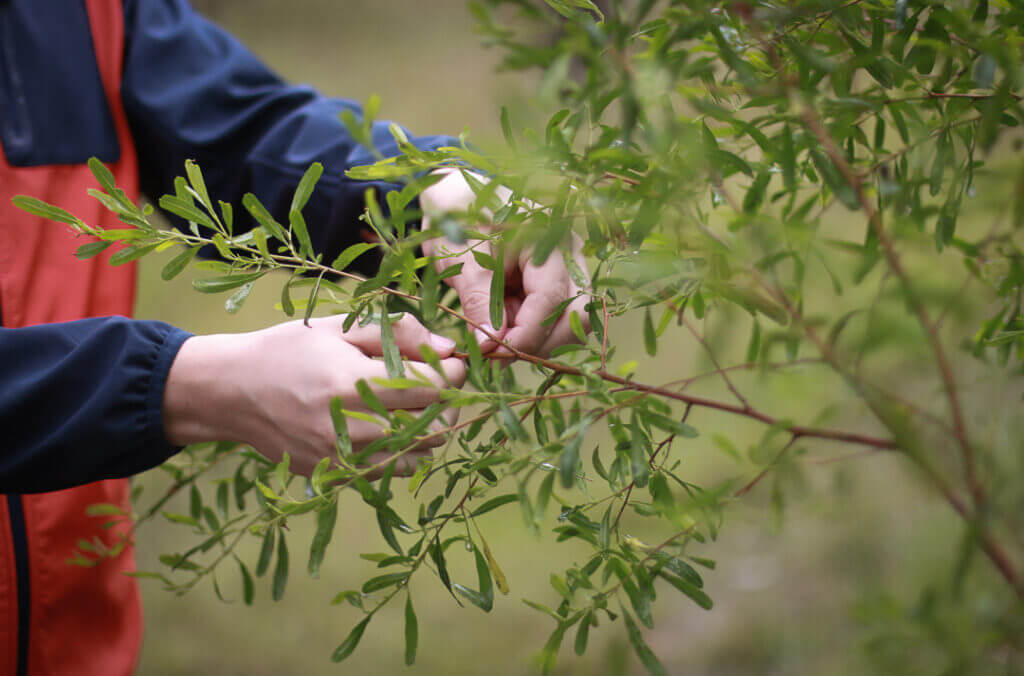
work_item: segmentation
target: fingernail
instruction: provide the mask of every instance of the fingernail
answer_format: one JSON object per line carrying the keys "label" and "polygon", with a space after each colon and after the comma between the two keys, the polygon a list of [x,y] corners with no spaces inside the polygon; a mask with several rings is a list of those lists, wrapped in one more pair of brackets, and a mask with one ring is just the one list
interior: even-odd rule
{"label": "fingernail", "polygon": [[443,336],[431,334],[430,338],[430,342],[435,351],[442,353],[447,353],[452,351],[455,349],[456,345],[455,341]]}
{"label": "fingernail", "polygon": [[482,344],[488,341],[494,340],[487,333],[494,334],[495,330],[488,323],[482,326],[486,331],[477,328],[474,333],[478,344]]}

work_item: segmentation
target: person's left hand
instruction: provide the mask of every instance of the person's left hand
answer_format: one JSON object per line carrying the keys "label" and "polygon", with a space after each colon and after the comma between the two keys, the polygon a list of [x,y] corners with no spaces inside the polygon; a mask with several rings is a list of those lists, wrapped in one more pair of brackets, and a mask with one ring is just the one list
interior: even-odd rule
{"label": "person's left hand", "polygon": [[[471,243],[457,244],[444,237],[424,242],[423,249],[427,255],[444,257],[435,260],[439,272],[460,262],[463,266],[461,272],[444,280],[457,290],[466,318],[486,329],[487,333],[476,330],[476,337],[483,351],[509,352],[488,337],[487,332],[519,351],[545,357],[557,346],[578,341],[570,325],[570,313],[577,312],[585,331],[590,329],[589,316],[585,308],[591,297],[573,281],[559,252],[554,251],[541,266],[532,263],[532,250],[505,251],[505,282],[504,317],[501,327],[491,327],[489,307],[492,272],[479,264],[470,251]],[[424,227],[429,227],[430,214],[465,211],[474,200],[475,195],[460,171],[452,169],[444,179],[424,191],[419,197],[424,213]],[[571,255],[582,271],[587,272],[580,238],[573,232]],[[562,302],[573,299],[555,322],[544,325],[544,320],[555,311]],[[507,201],[511,194],[507,188],[499,187],[497,193],[500,200]],[[477,250],[489,254],[493,253],[489,243],[481,247],[477,241]]]}

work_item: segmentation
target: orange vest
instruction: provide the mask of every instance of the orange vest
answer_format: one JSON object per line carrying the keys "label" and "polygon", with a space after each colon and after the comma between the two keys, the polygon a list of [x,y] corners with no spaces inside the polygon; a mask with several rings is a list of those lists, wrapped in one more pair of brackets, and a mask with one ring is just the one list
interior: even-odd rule
{"label": "orange vest", "polygon": [[[122,573],[135,569],[134,551],[130,548],[117,558],[101,560],[94,568],[68,565],[79,540],[97,538],[112,546],[127,532],[126,524],[105,531],[100,526],[111,517],[87,517],[86,506],[96,503],[128,504],[128,480],[111,480],[55,492],[20,496],[21,510],[8,508],[11,498],[0,501],[0,674],[17,674],[19,666],[27,664],[27,673],[40,676],[77,674],[111,676],[132,674],[137,663],[142,631],[141,597],[135,580]],[[80,262],[72,253],[83,243],[66,227],[29,216],[13,207],[9,198],[16,194],[32,195],[65,208],[90,223],[107,227],[125,227],[85,192],[96,184],[85,165],[12,167],[0,153],[0,310],[5,327],[14,327],[108,315],[130,315],[134,303],[135,271],[131,265],[112,267],[106,263],[110,253]],[[123,9],[119,0],[85,0],[98,67],[120,144],[120,159],[110,166],[120,186],[132,197],[138,194],[137,159],[119,93],[124,42]],[[19,634],[19,616],[24,624],[27,609],[27,638]],[[27,546],[14,551],[19,529]],[[19,570],[28,572],[28,585],[18,583]],[[19,591],[28,590],[28,598],[19,598]],[[27,424],[46,424],[43,418]]]}

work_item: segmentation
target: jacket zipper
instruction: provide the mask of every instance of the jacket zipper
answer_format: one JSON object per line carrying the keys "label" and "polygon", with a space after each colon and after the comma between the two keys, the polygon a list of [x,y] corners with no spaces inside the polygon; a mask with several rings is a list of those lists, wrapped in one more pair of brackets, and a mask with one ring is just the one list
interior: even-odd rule
{"label": "jacket zipper", "polygon": [[9,494],[6,497],[11,529],[15,563],[16,581],[16,594],[18,617],[17,642],[17,661],[16,676],[27,676],[27,667],[30,609],[29,565],[28,556],[27,537],[22,496]]}
{"label": "jacket zipper", "polygon": [[[10,494],[6,496],[12,539],[12,543],[15,566],[16,583],[17,633],[17,657],[16,676],[27,676],[27,668],[30,612],[30,589],[27,533],[24,515],[24,504],[21,495]],[[3,326],[2,309],[0,309],[0,326]]]}

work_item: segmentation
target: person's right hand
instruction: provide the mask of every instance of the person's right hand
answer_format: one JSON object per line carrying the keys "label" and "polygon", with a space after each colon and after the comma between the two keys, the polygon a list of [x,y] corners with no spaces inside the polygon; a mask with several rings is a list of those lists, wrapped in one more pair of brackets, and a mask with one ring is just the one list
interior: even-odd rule
{"label": "person's right hand", "polygon": [[[415,415],[439,399],[444,387],[461,387],[465,380],[465,363],[451,356],[456,345],[446,338],[432,334],[409,314],[393,324],[396,345],[406,359],[419,359],[419,346],[427,342],[442,358],[443,377],[426,364],[407,361],[404,366],[425,376],[434,387],[391,389],[375,385],[371,379],[388,377],[383,361],[370,358],[381,355],[380,328],[376,323],[342,332],[344,316],[311,319],[309,328],[297,320],[252,333],[196,336],[186,340],[172,364],[165,389],[163,409],[165,436],[176,445],[218,440],[250,444],[274,463],[288,453],[292,472],[308,475],[322,458],[334,456],[336,439],[328,405],[334,396],[341,397],[346,410],[367,410],[354,385],[363,378],[387,409],[403,409]],[[347,424],[355,452],[383,435],[383,427],[349,417]],[[429,438],[399,460],[395,473],[408,474],[415,470],[417,459],[445,441],[439,434]],[[440,418],[449,426],[455,423],[457,412],[450,408]],[[379,452],[367,460],[371,465],[386,459],[388,454]],[[436,420],[433,430],[443,427]]]}

